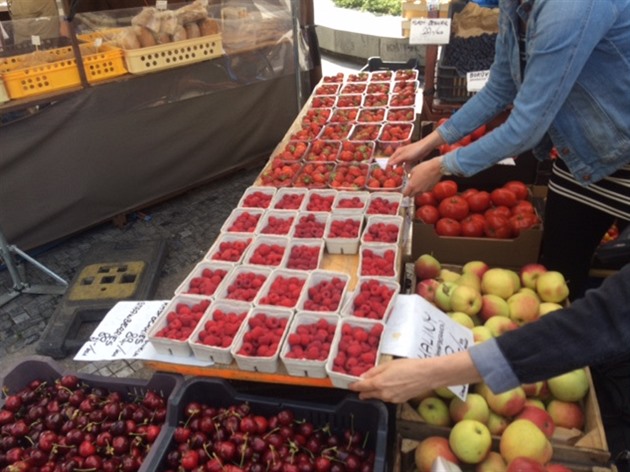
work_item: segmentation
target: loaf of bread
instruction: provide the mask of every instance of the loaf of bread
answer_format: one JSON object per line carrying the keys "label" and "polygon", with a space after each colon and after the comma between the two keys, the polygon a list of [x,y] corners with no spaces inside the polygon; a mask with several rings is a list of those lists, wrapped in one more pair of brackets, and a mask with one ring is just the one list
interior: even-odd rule
{"label": "loaf of bread", "polygon": [[155,37],[151,30],[143,26],[140,26],[139,29],[138,39],[142,48],[146,47],[155,46],[157,42]]}
{"label": "loaf of bread", "polygon": [[154,7],[145,7],[135,16],[131,19],[131,24],[135,26],[141,26],[146,28],[155,33],[159,33],[161,25],[161,21],[158,10]]}
{"label": "loaf of bread", "polygon": [[186,30],[183,25],[178,25],[178,26],[175,32],[172,37],[172,39],[174,42],[188,39],[187,35]]}
{"label": "loaf of bread", "polygon": [[201,36],[205,36],[217,34],[221,31],[220,30],[219,23],[215,20],[211,18],[207,18],[198,22]]}
{"label": "loaf of bread", "polygon": [[190,22],[184,25],[188,39],[199,38],[201,35],[200,28],[196,22]]}
{"label": "loaf of bread", "polygon": [[199,21],[207,18],[208,14],[205,6],[201,2],[200,0],[195,0],[195,1],[176,10],[175,11],[179,23],[185,26],[189,23]]}
{"label": "loaf of bread", "polygon": [[141,46],[140,42],[137,35],[134,27],[129,28],[125,28],[120,37],[119,42],[122,48],[126,50],[131,50],[140,48]]}

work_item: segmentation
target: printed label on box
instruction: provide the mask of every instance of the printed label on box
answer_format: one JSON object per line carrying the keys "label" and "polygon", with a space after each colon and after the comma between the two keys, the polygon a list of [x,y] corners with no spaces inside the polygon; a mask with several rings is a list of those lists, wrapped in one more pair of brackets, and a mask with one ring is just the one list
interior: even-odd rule
{"label": "printed label on box", "polygon": [[490,72],[488,69],[483,71],[479,71],[467,72],[466,76],[467,92],[478,92],[484,87],[488,80]]}
{"label": "printed label on box", "polygon": [[451,18],[411,18],[409,44],[413,45],[418,44],[431,45],[448,44],[450,39],[451,25]]}

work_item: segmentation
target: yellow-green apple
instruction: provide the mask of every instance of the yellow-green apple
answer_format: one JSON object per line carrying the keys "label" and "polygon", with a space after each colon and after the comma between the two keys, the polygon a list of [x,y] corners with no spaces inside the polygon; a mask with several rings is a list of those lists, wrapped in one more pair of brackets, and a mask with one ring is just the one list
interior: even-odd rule
{"label": "yellow-green apple", "polygon": [[507,465],[504,460],[498,452],[490,451],[486,457],[483,461],[477,464],[474,470],[476,472],[505,472]]}
{"label": "yellow-green apple", "polygon": [[436,290],[440,283],[435,279],[424,279],[417,283],[416,288],[416,293],[428,301],[434,304],[435,298],[435,294]]}
{"label": "yellow-green apple", "polygon": [[508,270],[500,268],[492,268],[485,272],[481,280],[481,285],[482,293],[487,294],[494,294],[506,300],[515,292],[514,284],[511,276]]}
{"label": "yellow-green apple", "polygon": [[450,312],[449,311],[448,316],[456,322],[472,330],[475,326],[472,318],[468,314],[458,311]]}
{"label": "yellow-green apple", "polygon": [[506,300],[494,294],[482,294],[482,305],[478,315],[481,320],[485,321],[494,316],[498,316],[509,317],[509,307]]}
{"label": "yellow-green apple", "polygon": [[550,463],[546,465],[545,472],[573,472],[571,469],[561,464],[555,463]]}
{"label": "yellow-green apple", "polygon": [[474,393],[470,393],[466,396],[466,400],[461,400],[460,398],[456,397],[451,400],[449,404],[449,409],[450,417],[453,422],[458,422],[464,419],[473,419],[486,424],[489,416],[489,410],[487,402],[480,394]]}
{"label": "yellow-green apple", "polygon": [[527,293],[536,296],[538,299],[538,295],[536,291],[532,289],[524,287],[522,287],[515,293]]}
{"label": "yellow-green apple", "polygon": [[446,387],[439,387],[434,390],[435,394],[442,398],[450,400],[456,396],[453,392]]}
{"label": "yellow-green apple", "polygon": [[452,291],[458,286],[453,282],[445,282],[440,283],[437,288],[435,292],[435,303],[438,308],[445,312],[452,311],[451,306],[450,298]]}
{"label": "yellow-green apple", "polygon": [[492,338],[493,336],[489,329],[484,326],[475,326],[471,329],[473,336],[473,342],[478,343],[483,342]]}
{"label": "yellow-green apple", "polygon": [[549,302],[560,303],[568,297],[569,293],[569,289],[563,274],[557,271],[547,271],[538,277],[536,285],[536,290],[543,302]]}
{"label": "yellow-green apple", "polygon": [[543,401],[537,398],[530,397],[526,398],[526,399],[524,407],[526,408],[529,407],[539,408],[546,411],[546,407]]}
{"label": "yellow-green apple", "polygon": [[419,414],[426,423],[439,426],[450,426],[451,421],[448,403],[441,398],[436,396],[431,396],[422,400],[418,406],[417,410]]}
{"label": "yellow-green apple", "polygon": [[563,306],[557,303],[549,302],[541,302],[539,308],[539,316],[543,316],[551,312],[556,311],[563,308]]}
{"label": "yellow-green apple", "polygon": [[489,390],[489,388],[485,382],[479,382],[473,385],[473,390],[475,393],[479,393],[481,395],[485,398],[486,394]]}
{"label": "yellow-green apple", "polygon": [[416,260],[414,264],[415,273],[418,280],[422,280],[430,278],[436,278],[439,276],[441,268],[442,268],[440,262],[433,256],[429,254],[421,254]]}
{"label": "yellow-green apple", "polygon": [[542,464],[546,464],[551,459],[553,452],[552,445],[543,432],[531,421],[522,419],[518,419],[511,422],[504,431],[500,438],[499,446],[500,452],[503,457],[508,463],[518,457],[525,457],[533,459]]}
{"label": "yellow-green apple", "polygon": [[513,283],[513,291],[516,292],[521,289],[521,282],[520,277],[518,273],[512,270],[506,269],[507,272],[509,276],[510,276]]}
{"label": "yellow-green apple", "polygon": [[455,464],[459,464],[459,461],[451,449],[447,438],[438,436],[429,436],[420,442],[416,448],[415,453],[415,462],[418,472],[430,472],[432,469],[432,465],[437,458],[443,458]]}
{"label": "yellow-green apple", "polygon": [[516,419],[525,419],[531,421],[538,426],[547,438],[551,438],[555,429],[555,425],[553,419],[547,411],[534,406],[526,406],[516,417]]}
{"label": "yellow-green apple", "polygon": [[584,426],[584,413],[580,404],[576,402],[569,402],[553,399],[547,404],[547,410],[553,421],[556,426],[565,428],[582,430]]}
{"label": "yellow-green apple", "polygon": [[522,388],[519,386],[501,393],[496,394],[489,389],[485,389],[484,396],[491,410],[500,415],[511,418],[517,415],[524,407],[526,397]]}
{"label": "yellow-green apple", "polygon": [[516,457],[509,462],[506,469],[506,472],[545,472],[545,466],[536,460],[526,457]]}
{"label": "yellow-green apple", "polygon": [[482,461],[489,452],[492,445],[492,437],[486,425],[476,420],[466,419],[455,424],[451,430],[449,436],[449,445],[456,456],[463,462],[470,464],[476,464]]}
{"label": "yellow-green apple", "polygon": [[472,273],[476,275],[480,280],[483,275],[490,267],[484,262],[479,260],[473,260],[473,261],[466,262],[462,268],[462,273],[464,274],[468,273]]}
{"label": "yellow-green apple", "polygon": [[444,282],[455,282],[462,275],[450,269],[442,268],[440,271],[438,278],[439,279]]}
{"label": "yellow-green apple", "polygon": [[521,385],[527,397],[538,397],[541,392],[542,392],[545,385],[545,381],[538,381],[540,382],[527,383]]}
{"label": "yellow-green apple", "polygon": [[536,282],[539,276],[544,273],[547,272],[547,268],[543,265],[538,263],[531,263],[523,266],[520,271],[520,276],[521,282],[523,286],[535,290],[536,288]]}
{"label": "yellow-green apple", "polygon": [[489,417],[487,423],[486,423],[490,431],[493,436],[500,436],[510,422],[509,419],[494,412],[490,410]]}
{"label": "yellow-green apple", "polygon": [[520,326],[537,320],[539,316],[539,306],[540,302],[538,297],[535,293],[519,292],[509,297],[507,301],[510,313],[509,317]]}
{"label": "yellow-green apple", "polygon": [[579,368],[561,375],[548,379],[547,384],[552,396],[556,399],[569,402],[573,402],[578,401],[585,397],[589,389],[589,384],[585,369],[583,368]]}
{"label": "yellow-green apple", "polygon": [[470,316],[472,316],[478,313],[482,304],[481,296],[480,292],[475,289],[465,285],[457,285],[451,292],[450,300],[451,310],[462,312]]}
{"label": "yellow-green apple", "polygon": [[456,284],[462,286],[467,286],[474,289],[478,292],[481,292],[481,280],[478,276],[473,273],[469,272],[470,273],[464,273],[457,279],[455,281]]}
{"label": "yellow-green apple", "polygon": [[493,337],[497,337],[506,332],[517,329],[518,325],[514,321],[508,318],[501,316],[495,316],[490,318],[483,324],[491,333]]}

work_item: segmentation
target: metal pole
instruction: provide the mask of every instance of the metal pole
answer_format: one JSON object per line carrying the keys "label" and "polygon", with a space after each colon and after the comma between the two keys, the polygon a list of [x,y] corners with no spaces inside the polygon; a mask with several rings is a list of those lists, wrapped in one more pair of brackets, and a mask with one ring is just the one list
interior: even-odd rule
{"label": "metal pole", "polygon": [[293,30],[293,40],[295,75],[296,89],[297,109],[298,113],[301,109],[304,102],[303,99],[303,95],[301,73],[299,45],[301,31],[300,24],[300,0],[291,0],[291,6]]}

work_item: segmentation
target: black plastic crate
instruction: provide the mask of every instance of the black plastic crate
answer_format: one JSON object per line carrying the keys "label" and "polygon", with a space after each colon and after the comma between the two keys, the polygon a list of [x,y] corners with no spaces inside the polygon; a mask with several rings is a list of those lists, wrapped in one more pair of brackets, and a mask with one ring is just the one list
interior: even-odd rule
{"label": "black plastic crate", "polygon": [[[187,380],[177,394],[171,397],[168,411],[166,436],[159,447],[160,454],[153,456],[148,470],[159,472],[165,469],[164,461],[172,443],[175,429],[183,418],[186,405],[193,401],[219,408],[246,403],[250,405],[252,413],[268,416],[273,415],[284,409],[291,409],[295,414],[296,420],[304,419],[312,423],[317,427],[329,425],[333,433],[340,434],[343,430],[351,428],[368,434],[366,446],[375,452],[374,472],[385,471],[388,442],[388,412],[385,404],[379,401],[362,401],[354,394],[347,394],[335,404],[296,400],[291,398],[280,398],[276,395],[267,396],[238,392],[226,381],[222,379],[193,377]],[[318,389],[319,396],[325,400],[326,396]]]}
{"label": "black plastic crate", "polygon": [[412,58],[405,62],[388,61],[384,61],[379,57],[369,57],[367,63],[361,70],[363,72],[370,72],[382,70],[393,70],[391,71],[410,69],[419,69],[419,62],[417,58]]}
{"label": "black plastic crate", "polygon": [[4,405],[6,396],[20,390],[25,387],[31,382],[37,379],[48,382],[52,382],[64,375],[71,374],[76,375],[80,381],[92,387],[105,388],[111,392],[118,392],[129,398],[142,397],[147,391],[153,391],[164,397],[167,403],[167,417],[158,436],[144,460],[138,472],[151,472],[150,464],[153,456],[159,453],[160,446],[164,441],[168,433],[168,419],[170,415],[170,397],[178,392],[184,382],[183,376],[175,374],[161,373],[155,373],[150,379],[126,378],[115,378],[89,374],[83,374],[66,370],[51,358],[43,356],[31,356],[9,367],[4,378],[0,378],[0,408]]}

